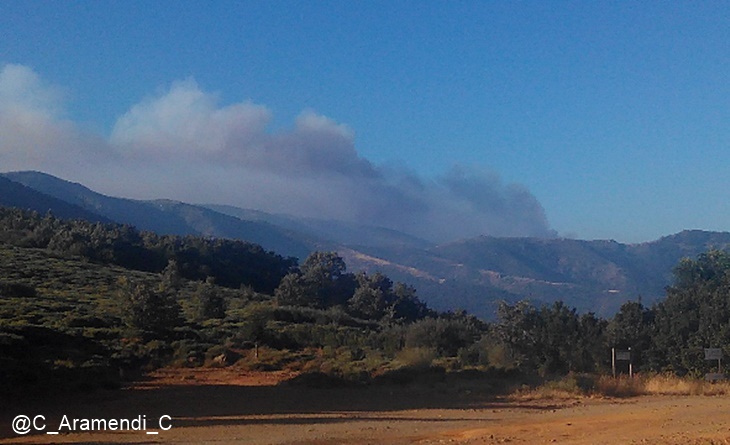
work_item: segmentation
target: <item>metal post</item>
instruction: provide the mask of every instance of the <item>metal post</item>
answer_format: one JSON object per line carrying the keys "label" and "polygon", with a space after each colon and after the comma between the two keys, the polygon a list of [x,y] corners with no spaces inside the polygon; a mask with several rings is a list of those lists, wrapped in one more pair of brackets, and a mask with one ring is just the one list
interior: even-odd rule
{"label": "metal post", "polygon": [[631,379],[633,376],[633,371],[632,360],[631,349],[630,347],[628,348],[629,354],[629,375]]}
{"label": "metal post", "polygon": [[616,347],[612,348],[612,370],[613,378],[616,378],[616,357],[615,348]]}

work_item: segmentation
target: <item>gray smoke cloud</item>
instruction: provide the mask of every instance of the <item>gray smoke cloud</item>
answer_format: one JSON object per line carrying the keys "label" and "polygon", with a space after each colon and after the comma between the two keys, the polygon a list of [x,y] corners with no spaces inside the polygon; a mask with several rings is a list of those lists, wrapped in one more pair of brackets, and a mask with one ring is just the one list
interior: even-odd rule
{"label": "gray smoke cloud", "polygon": [[456,166],[441,177],[426,178],[400,168],[375,165],[358,154],[353,130],[311,110],[303,111],[288,130],[268,131],[273,115],[266,107],[248,102],[221,106],[216,95],[202,90],[193,79],[173,83],[166,92],[145,99],[118,118],[109,137],[87,133],[63,115],[63,91],[45,82],[30,68],[19,65],[5,65],[0,72],[0,164],[4,171],[34,169],[84,184],[103,193],[143,199],[168,198],[189,202],[227,204],[277,213],[360,222],[401,230],[436,242],[481,235],[554,237],[539,201],[523,186],[503,183],[495,172]]}

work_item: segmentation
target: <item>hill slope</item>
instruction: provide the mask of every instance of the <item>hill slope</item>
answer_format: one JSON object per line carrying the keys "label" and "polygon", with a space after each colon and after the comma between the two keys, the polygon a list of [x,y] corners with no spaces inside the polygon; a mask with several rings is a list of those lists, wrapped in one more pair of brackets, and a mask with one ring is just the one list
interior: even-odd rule
{"label": "hill slope", "polygon": [[[445,310],[461,308],[485,318],[493,318],[495,302],[502,299],[510,301],[529,299],[539,302],[560,300],[583,311],[592,311],[605,316],[614,313],[623,302],[641,297],[649,304],[664,296],[664,287],[671,283],[673,267],[684,257],[693,257],[711,248],[724,249],[730,247],[730,234],[722,232],[687,231],[642,244],[624,244],[613,241],[592,241],[565,239],[511,238],[481,237],[433,246],[408,234],[350,223],[299,218],[225,206],[204,207],[166,200],[142,201],[109,197],[72,183],[39,172],[17,172],[3,175],[26,186],[0,180],[0,190],[8,205],[45,210],[47,206],[43,200],[53,199],[56,206],[66,203],[71,216],[89,219],[105,218],[164,234],[190,234],[240,239],[260,244],[279,253],[303,258],[314,250],[336,250],[346,259],[349,271],[380,271],[395,279],[415,286],[424,300],[435,309]],[[39,196],[38,191],[52,196]]]}
{"label": "hill slope", "polygon": [[561,300],[583,311],[592,311],[604,316],[612,314],[626,301],[640,297],[649,304],[663,297],[665,287],[671,284],[673,267],[684,257],[692,258],[712,248],[725,249],[730,248],[730,232],[686,231],[650,242],[638,244],[624,244],[613,241],[592,241],[565,239],[507,238],[482,237],[455,242],[423,250],[395,248],[370,249],[367,255],[351,252],[346,257],[354,267],[383,271],[392,277],[414,283],[426,301],[437,309],[460,308],[487,318],[493,317],[494,303],[502,298],[511,301],[525,299],[547,302]]}
{"label": "hill slope", "polygon": [[411,235],[391,229],[335,220],[326,220],[311,218],[302,218],[286,215],[276,215],[258,211],[231,206],[217,205],[205,205],[207,208],[245,220],[266,222],[286,229],[308,234],[326,244],[338,244],[355,248],[359,246],[372,247],[397,246],[405,246],[415,248],[426,248],[432,246],[429,242]]}
{"label": "hill slope", "polygon": [[109,219],[63,200],[58,199],[25,186],[21,184],[0,176],[0,206],[15,207],[31,210],[44,214],[50,210],[56,216],[66,219],[82,219],[94,222],[111,222]]}
{"label": "hill slope", "polygon": [[168,200],[144,201],[112,197],[95,192],[80,184],[66,181],[44,173],[28,171],[4,173],[5,178],[88,211],[105,217],[115,222],[133,225],[141,230],[153,231],[159,234],[184,235],[197,235],[240,239],[259,244],[266,248],[288,256],[305,257],[313,250],[313,243],[304,236],[274,226],[265,222],[246,221],[205,208]]}

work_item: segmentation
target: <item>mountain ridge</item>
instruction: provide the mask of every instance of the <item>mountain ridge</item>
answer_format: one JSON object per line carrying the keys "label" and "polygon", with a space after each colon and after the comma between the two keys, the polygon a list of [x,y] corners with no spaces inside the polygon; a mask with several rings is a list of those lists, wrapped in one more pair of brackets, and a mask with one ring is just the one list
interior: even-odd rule
{"label": "mountain ridge", "polygon": [[141,230],[146,230],[161,234],[211,236],[243,239],[262,245],[267,249],[276,251],[284,255],[297,257],[305,256],[312,250],[314,243],[289,231],[278,228],[269,224],[243,220],[202,207],[171,200],[162,199],[145,201],[107,196],[94,191],[80,184],[64,180],[45,173],[28,171],[4,173],[2,176],[39,192],[88,210],[116,222],[133,225]]}
{"label": "mountain ridge", "polygon": [[42,213],[46,213],[50,210],[56,215],[62,218],[69,219],[83,219],[95,222],[113,222],[111,220],[81,207],[38,191],[32,188],[11,180],[0,175],[0,205],[10,207],[17,207]]}
{"label": "mountain ridge", "polygon": [[493,318],[495,302],[503,299],[512,302],[522,299],[545,303],[560,300],[583,311],[591,311],[603,316],[612,314],[626,301],[639,298],[649,304],[663,297],[665,287],[671,284],[673,267],[684,257],[693,257],[711,248],[726,249],[730,246],[730,233],[687,230],[642,243],[625,244],[610,240],[580,240],[568,238],[506,238],[483,236],[434,245],[404,233],[346,222],[299,218],[289,215],[273,215],[258,211],[230,206],[197,205],[169,200],[139,201],[102,195],[80,184],[66,181],[41,172],[14,172],[0,175],[0,185],[6,187],[6,205],[20,206],[41,198],[58,206],[69,205],[76,213],[134,225],[140,229],[164,233],[236,238],[259,244],[278,253],[303,258],[314,250],[335,250],[344,258],[351,271],[383,272],[392,278],[413,285],[429,305],[440,310],[464,309],[485,318]]}

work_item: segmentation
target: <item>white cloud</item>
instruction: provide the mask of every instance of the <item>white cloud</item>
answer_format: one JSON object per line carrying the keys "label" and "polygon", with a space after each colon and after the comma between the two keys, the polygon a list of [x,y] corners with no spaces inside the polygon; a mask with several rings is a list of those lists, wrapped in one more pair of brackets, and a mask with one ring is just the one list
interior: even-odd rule
{"label": "white cloud", "polygon": [[116,122],[110,138],[111,142],[121,150],[134,156],[151,157],[190,156],[223,158],[238,145],[251,147],[257,144],[257,138],[262,135],[271,118],[270,112],[264,107],[248,103],[243,103],[218,108],[216,96],[200,90],[193,79],[174,83],[169,91],[163,96],[146,100],[134,106]]}
{"label": "white cloud", "polygon": [[62,90],[47,84],[32,70],[26,66],[14,64],[7,64],[0,71],[0,111],[9,111],[16,110],[28,113],[32,112],[50,115],[57,114],[61,108],[63,95]]}
{"label": "white cloud", "polygon": [[19,65],[6,65],[0,71],[0,164],[4,170],[36,169],[59,175],[73,176],[87,170],[89,165],[99,162],[107,163],[110,153],[101,137],[83,133],[73,122],[63,119],[62,89],[47,84],[40,79],[38,75],[29,68]]}
{"label": "white cloud", "polygon": [[497,174],[457,168],[440,178],[424,178],[394,166],[375,166],[357,153],[354,133],[350,128],[309,110],[302,112],[290,129],[276,132],[267,131],[273,115],[266,107],[247,102],[221,106],[217,95],[203,91],[193,80],[176,82],[163,94],[143,100],[118,119],[108,139],[81,131],[74,123],[61,119],[59,90],[44,84],[31,69],[9,64],[0,73],[0,163],[4,170],[37,169],[88,185],[108,194],[144,198],[169,198],[192,202],[211,202],[312,217],[343,219],[393,228],[440,241],[483,234],[547,236],[551,234],[541,206],[530,192],[519,186],[503,184]]}

